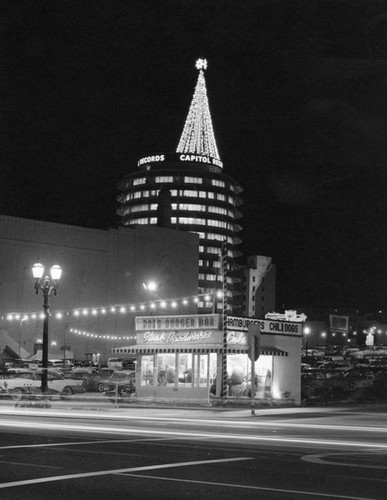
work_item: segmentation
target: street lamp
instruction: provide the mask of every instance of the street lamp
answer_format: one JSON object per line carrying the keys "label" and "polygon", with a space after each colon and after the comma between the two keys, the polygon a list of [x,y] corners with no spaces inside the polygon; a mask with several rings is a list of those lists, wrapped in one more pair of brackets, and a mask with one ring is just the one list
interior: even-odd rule
{"label": "street lamp", "polygon": [[33,277],[35,280],[35,290],[37,295],[41,289],[44,298],[43,307],[44,311],[43,330],[42,355],[42,372],[41,389],[42,393],[47,392],[48,387],[47,383],[48,355],[48,344],[49,322],[49,302],[48,298],[52,290],[55,296],[57,293],[58,283],[61,277],[62,271],[61,267],[58,265],[53,265],[50,270],[51,280],[48,275],[44,277],[44,266],[37,262],[32,268]]}
{"label": "street lamp", "polygon": [[158,286],[156,282],[154,281],[143,282],[143,288],[147,291],[156,299],[160,299],[160,295],[158,293]]}
{"label": "street lamp", "polygon": [[308,354],[308,335],[309,335],[311,331],[309,327],[305,327],[303,331],[305,335],[305,355],[307,358]]}

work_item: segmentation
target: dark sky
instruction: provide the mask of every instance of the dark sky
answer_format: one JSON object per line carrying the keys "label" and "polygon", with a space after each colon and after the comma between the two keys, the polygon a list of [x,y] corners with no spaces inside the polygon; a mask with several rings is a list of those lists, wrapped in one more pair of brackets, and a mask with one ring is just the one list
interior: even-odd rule
{"label": "dark sky", "polygon": [[386,214],[387,102],[387,2],[371,0],[265,0],[152,0],[51,0],[2,1],[1,34],[1,125],[0,214],[100,228],[115,227],[120,223],[116,211],[117,182],[136,167],[137,158],[151,153],[176,150],[198,76],[193,63],[201,56],[209,61],[206,79],[215,133],[225,172],[237,178],[244,188],[243,253],[270,255],[277,267],[279,309],[312,306],[355,307],[367,312],[382,309],[387,299]]}

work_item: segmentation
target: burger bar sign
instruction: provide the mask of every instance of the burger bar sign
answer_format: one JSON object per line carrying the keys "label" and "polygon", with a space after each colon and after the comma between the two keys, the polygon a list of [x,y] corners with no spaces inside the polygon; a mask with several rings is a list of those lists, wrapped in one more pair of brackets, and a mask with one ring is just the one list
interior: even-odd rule
{"label": "burger bar sign", "polygon": [[296,322],[264,320],[253,318],[239,317],[227,316],[227,331],[235,331],[248,332],[248,325],[260,325],[260,333],[273,335],[302,336],[303,323]]}

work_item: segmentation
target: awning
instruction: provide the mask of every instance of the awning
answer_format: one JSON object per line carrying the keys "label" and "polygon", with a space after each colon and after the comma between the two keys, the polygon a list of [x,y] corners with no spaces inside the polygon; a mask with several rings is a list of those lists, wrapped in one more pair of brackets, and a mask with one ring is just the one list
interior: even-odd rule
{"label": "awning", "polygon": [[[260,355],[284,356],[288,356],[287,352],[275,347],[267,346],[261,346],[260,349]],[[228,354],[247,354],[249,349],[247,348],[238,349],[236,348],[228,348],[227,351]]]}
{"label": "awning", "polygon": [[126,350],[131,354],[143,354],[166,353],[203,353],[201,354],[215,352],[217,353],[223,350],[217,346],[207,344],[188,348],[189,347],[176,347],[154,346],[155,347],[134,346]]}
{"label": "awning", "polygon": [[[153,347],[135,346],[125,349],[125,353],[132,354],[141,354],[168,353],[196,353],[194,354],[218,353],[223,354],[225,351],[222,347],[216,346],[205,345],[188,348],[184,347],[165,347],[157,346]],[[288,356],[287,352],[275,347],[265,346],[260,347],[260,355],[284,356]],[[245,347],[241,348],[227,348],[226,351],[227,354],[247,354],[248,348]],[[117,349],[111,349],[116,353],[117,353]]]}

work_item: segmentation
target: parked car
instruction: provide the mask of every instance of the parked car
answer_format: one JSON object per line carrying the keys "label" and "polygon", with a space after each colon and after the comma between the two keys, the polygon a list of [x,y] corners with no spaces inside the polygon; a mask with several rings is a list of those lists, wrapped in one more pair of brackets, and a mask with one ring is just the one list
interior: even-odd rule
{"label": "parked car", "polygon": [[79,380],[82,380],[83,386],[87,392],[104,392],[109,384],[110,382],[121,381],[125,381],[128,373],[135,373],[134,371],[130,372],[123,370],[118,370],[103,368],[97,371],[88,369],[76,369],[71,372],[71,376]]}
{"label": "parked car", "polygon": [[[18,401],[26,397],[32,396],[36,397],[41,396],[41,390],[42,370],[17,369],[9,370],[4,379],[0,380],[0,396],[11,396],[13,400]],[[65,378],[63,374],[55,370],[49,369],[47,375],[48,396],[58,395],[63,399],[70,399],[74,393],[81,393],[85,392],[83,385],[81,380],[71,379]]]}
{"label": "parked car", "polygon": [[346,370],[338,369],[312,369],[301,373],[301,387],[302,399],[307,400],[336,399],[340,397],[346,396],[357,391],[361,391],[372,387],[374,378],[372,372],[364,370],[355,369],[351,368]]}
{"label": "parked car", "polygon": [[70,360],[54,360],[49,362],[49,364],[54,368],[60,370],[71,370],[74,366],[72,361]]}
{"label": "parked car", "polygon": [[102,380],[104,387],[104,391],[109,391],[114,390],[118,387],[118,390],[129,389],[127,390],[135,389],[135,371],[129,370],[125,371],[115,371],[110,375]]}
{"label": "parked car", "polygon": [[134,396],[136,392],[135,379],[135,371],[127,371],[121,372],[116,372],[107,380],[105,380],[104,395],[114,402],[129,400]]}
{"label": "parked car", "polygon": [[104,392],[104,385],[102,380],[115,371],[114,370],[102,369],[100,371],[92,369],[86,368],[82,369],[78,368],[68,373],[64,373],[64,377],[70,377],[75,379],[80,380],[86,392]]}

